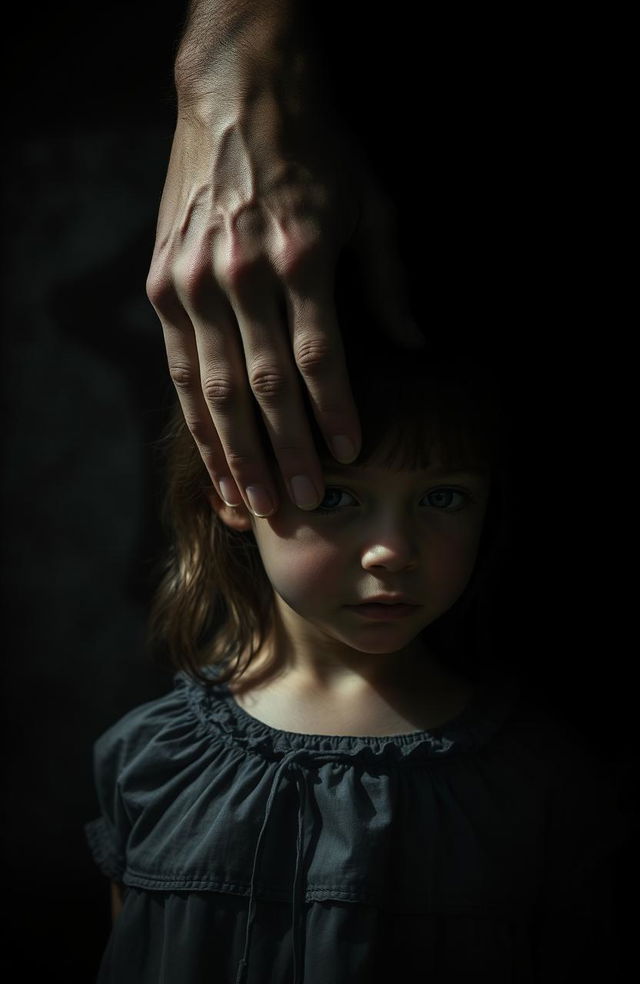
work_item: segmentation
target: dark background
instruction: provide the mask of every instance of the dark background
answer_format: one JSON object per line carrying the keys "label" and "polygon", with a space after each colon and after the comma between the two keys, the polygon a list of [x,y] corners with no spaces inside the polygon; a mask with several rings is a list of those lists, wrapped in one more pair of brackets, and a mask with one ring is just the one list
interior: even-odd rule
{"label": "dark background", "polygon": [[[3,822],[5,926],[25,971],[46,971],[49,980],[92,981],[109,931],[109,892],[85,845],[82,824],[98,814],[91,772],[91,746],[96,737],[131,707],[167,692],[172,673],[153,664],[143,650],[145,623],[162,537],[158,517],[161,477],[155,446],[173,399],[160,328],[144,289],[174,124],[172,61],[186,5],[121,2],[100,7],[31,5],[16,16],[5,69],[3,212],[3,577],[4,661]],[[485,340],[504,370],[514,436],[511,463],[518,499],[511,563],[496,644],[533,668],[539,687],[613,767],[626,804],[637,787],[633,669],[638,644],[621,614],[629,608],[635,559],[630,543],[635,504],[631,427],[632,392],[628,323],[617,302],[627,265],[611,222],[616,209],[615,148],[597,43],[587,59],[576,25],[433,23],[417,37],[410,24],[341,23],[339,32],[325,14],[339,102],[398,201],[401,247],[410,274],[414,311],[430,330]],[[631,926],[623,884],[636,860],[629,856],[620,874],[620,925]]]}

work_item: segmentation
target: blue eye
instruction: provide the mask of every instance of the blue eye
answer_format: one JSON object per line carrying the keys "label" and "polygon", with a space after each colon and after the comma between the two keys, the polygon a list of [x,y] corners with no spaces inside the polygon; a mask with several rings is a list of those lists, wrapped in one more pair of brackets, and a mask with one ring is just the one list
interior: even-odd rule
{"label": "blue eye", "polygon": [[[444,497],[458,496],[464,500],[470,499],[469,494],[460,490],[449,488],[442,488],[440,489],[432,490],[428,495],[428,497],[435,496],[446,496]],[[432,502],[431,504],[442,511],[449,512],[455,512],[464,507],[463,504],[459,504],[456,508],[441,508],[442,504],[439,506]]]}
{"label": "blue eye", "polygon": [[[325,495],[321,503],[323,503],[332,496],[338,496],[338,500],[343,494],[350,495],[351,494],[337,487],[327,487],[325,491]],[[334,502],[333,507],[334,508],[326,507],[319,505],[314,512],[327,513],[335,512],[335,506],[338,504]]]}
{"label": "blue eye", "polygon": [[[427,493],[427,498],[437,497],[446,498],[446,502],[431,501],[430,505],[438,511],[450,513],[460,511],[464,506],[465,502],[471,500],[471,495],[465,491],[447,487],[442,487]],[[314,512],[329,514],[336,513],[339,507],[339,502],[342,495],[346,495],[354,498],[352,494],[338,487],[327,487],[322,503],[329,499],[337,497],[337,500],[328,506],[320,504]],[[458,496],[458,505],[451,507],[451,496]]]}

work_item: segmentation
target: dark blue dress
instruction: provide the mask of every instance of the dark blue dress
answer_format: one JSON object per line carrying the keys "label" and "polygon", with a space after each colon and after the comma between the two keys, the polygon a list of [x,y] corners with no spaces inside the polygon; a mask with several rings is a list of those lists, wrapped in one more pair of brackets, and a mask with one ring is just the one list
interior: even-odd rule
{"label": "dark blue dress", "polygon": [[610,915],[605,894],[607,864],[628,837],[629,824],[619,807],[613,782],[570,727],[530,701],[515,680],[478,687],[466,710],[448,724],[427,732],[378,737],[321,736],[290,733],[267,726],[238,706],[226,685],[216,684],[208,688],[178,672],[171,693],[131,710],[96,740],[94,769],[101,816],[85,825],[90,849],[103,874],[126,885],[123,910],[116,921],[99,969],[98,984],[370,984],[374,982],[558,982],[572,979],[572,971],[598,941],[608,940]]}

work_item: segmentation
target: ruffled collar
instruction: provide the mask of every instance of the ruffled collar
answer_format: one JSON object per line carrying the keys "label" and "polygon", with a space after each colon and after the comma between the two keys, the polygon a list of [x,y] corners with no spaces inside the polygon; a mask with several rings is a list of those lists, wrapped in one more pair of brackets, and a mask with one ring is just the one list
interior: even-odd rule
{"label": "ruffled collar", "polygon": [[175,677],[176,686],[183,689],[190,708],[197,718],[200,730],[221,737],[229,743],[238,745],[269,758],[278,759],[294,750],[307,751],[310,757],[355,757],[373,760],[381,758],[398,760],[448,755],[462,748],[477,747],[483,744],[500,728],[512,711],[521,693],[522,683],[514,674],[497,682],[485,682],[477,684],[467,705],[459,714],[444,724],[430,729],[401,734],[372,736],[322,735],[291,732],[275,728],[255,718],[239,705],[226,684],[215,682],[219,674],[218,666],[206,666],[201,669],[212,682],[205,685],[181,670]]}

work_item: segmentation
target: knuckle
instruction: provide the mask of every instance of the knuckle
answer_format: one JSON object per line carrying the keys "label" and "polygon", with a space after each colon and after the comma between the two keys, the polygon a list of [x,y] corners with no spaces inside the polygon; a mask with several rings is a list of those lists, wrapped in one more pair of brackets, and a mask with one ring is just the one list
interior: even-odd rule
{"label": "knuckle", "polygon": [[211,270],[208,262],[204,258],[197,257],[191,259],[188,265],[182,266],[176,270],[176,279],[183,294],[191,303],[196,302],[201,295],[211,279]]}
{"label": "knuckle", "polygon": [[285,282],[294,283],[308,268],[316,263],[319,257],[323,242],[320,230],[313,225],[303,230],[294,238],[289,238],[279,251],[276,258],[276,265],[281,277]]}
{"label": "knuckle", "polygon": [[185,363],[171,362],[169,365],[169,373],[173,383],[178,391],[192,391],[195,386],[195,374],[191,366]]}
{"label": "knuckle", "polygon": [[176,300],[175,289],[170,277],[163,272],[160,273],[152,268],[147,276],[145,288],[147,297],[154,308],[158,313],[163,314],[170,313],[175,306]]}
{"label": "knuckle", "polygon": [[296,343],[294,351],[296,363],[301,372],[306,375],[312,376],[326,370],[331,360],[331,350],[327,340],[319,336],[303,339]]}
{"label": "knuckle", "polygon": [[237,255],[233,256],[227,255],[216,264],[215,271],[216,280],[227,293],[237,292],[243,289],[247,283],[252,281],[259,265],[259,260],[255,257],[250,257]]}
{"label": "knuckle", "polygon": [[249,380],[251,388],[257,398],[262,401],[277,401],[282,397],[286,389],[286,380],[282,372],[275,368],[270,366],[254,366],[249,373]]}
{"label": "knuckle", "polygon": [[185,416],[186,423],[189,430],[197,445],[201,452],[208,447],[210,439],[210,423],[202,418],[194,415]]}
{"label": "knuckle", "polygon": [[222,413],[228,412],[234,404],[235,392],[232,381],[229,378],[219,375],[204,378],[202,381],[202,391],[206,401],[215,411]]}
{"label": "knuckle", "polygon": [[256,457],[244,451],[230,447],[225,447],[224,451],[227,464],[231,470],[235,478],[242,484],[244,484],[243,476],[247,475],[253,470],[255,473],[256,463]]}

